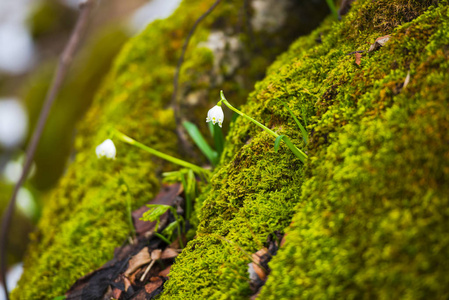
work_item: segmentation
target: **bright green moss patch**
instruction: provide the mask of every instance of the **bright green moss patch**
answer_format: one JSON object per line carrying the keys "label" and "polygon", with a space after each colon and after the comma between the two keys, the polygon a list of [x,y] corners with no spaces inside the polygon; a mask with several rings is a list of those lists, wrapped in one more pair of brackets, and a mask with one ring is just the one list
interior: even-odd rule
{"label": "bright green moss patch", "polygon": [[[205,294],[209,299],[228,298],[246,298],[250,293],[246,263],[251,261],[243,252],[252,253],[259,249],[271,232],[284,229],[291,223],[285,244],[270,265],[272,271],[259,299],[289,299],[312,298],[321,299],[396,298],[419,299],[448,297],[449,241],[446,230],[449,226],[449,177],[448,94],[449,22],[447,1],[440,1],[437,7],[431,7],[432,1],[360,1],[355,2],[352,10],[339,24],[327,21],[311,35],[300,39],[270,67],[266,78],[259,83],[242,110],[275,131],[288,134],[301,147],[300,132],[279,101],[285,101],[298,117],[305,116],[311,140],[305,149],[310,157],[304,168],[285,147],[277,154],[273,151],[274,140],[243,118],[238,118],[231,128],[221,167],[216,172],[206,193],[199,217],[198,237],[188,245],[173,266],[163,299],[198,297]],[[391,40],[379,51],[363,54],[361,66],[356,65],[354,55],[345,54],[358,50],[367,50],[375,39],[386,34],[391,34]],[[238,251],[229,254],[227,243],[217,243],[226,238]],[[232,268],[225,280],[219,270]],[[403,86],[409,71],[410,80],[407,86]]]}
{"label": "bright green moss patch", "polygon": [[[344,84],[338,85],[333,101],[321,118],[317,118],[314,127],[316,139],[310,148],[313,156],[308,167],[308,178],[303,185],[301,198],[284,246],[270,265],[273,270],[260,296],[261,299],[322,298],[402,298],[411,299],[446,298],[449,294],[447,274],[448,269],[449,240],[447,236],[448,220],[449,188],[446,183],[449,175],[448,119],[448,60],[449,24],[447,3],[443,1],[437,9],[432,9],[412,22],[399,27],[392,33],[392,40],[377,52],[363,56],[361,69],[350,68]],[[411,76],[410,84],[402,87],[409,69]],[[332,76],[327,80],[341,78],[341,71]]]}
{"label": "bright green moss patch", "polygon": [[302,180],[301,170],[292,172],[288,170],[293,165],[300,165],[300,160],[290,156],[289,150],[283,149],[283,160],[278,164],[279,155],[273,151],[273,139],[266,134],[262,134],[253,140],[256,146],[244,146],[235,162],[220,169],[212,179],[211,187],[200,214],[200,222],[197,239],[191,242],[173,267],[170,278],[165,287],[168,291],[165,295],[166,299],[189,299],[200,295],[210,299],[214,299],[222,297],[237,298],[250,295],[249,282],[247,275],[247,265],[250,261],[247,254],[253,252],[263,245],[268,235],[275,230],[282,230],[289,224],[296,198],[300,193],[300,186],[289,190],[287,186],[293,182]]}
{"label": "bright green moss patch", "polygon": [[[95,147],[109,137],[110,129],[114,128],[147,145],[171,155],[179,156],[172,111],[168,106],[171,97],[174,71],[185,37],[196,19],[212,5],[214,1],[185,1],[172,17],[154,22],[124,46],[87,116],[79,127],[78,134],[75,142],[76,156],[56,189],[49,197],[36,233],[25,261],[25,271],[12,296],[13,299],[51,299],[64,294],[78,278],[99,267],[112,257],[114,248],[120,246],[127,238],[129,230],[126,202],[127,195],[120,193],[119,178],[123,178],[129,186],[134,209],[152,199],[157,191],[161,172],[176,168],[137,149],[116,141],[117,157],[116,161],[98,160],[95,155]],[[222,30],[241,39],[243,53],[248,53],[249,41],[245,36],[247,32],[238,13],[242,3],[238,1],[222,2],[212,14],[201,23],[192,39],[181,74],[179,98],[197,90],[206,91],[206,102],[216,98],[216,94],[209,91],[227,86],[232,94],[247,94],[255,79],[263,76],[268,62],[288,44],[288,35],[297,34],[298,27],[292,26],[283,31],[284,40],[271,41],[272,34],[262,32],[254,33],[258,43],[263,43],[268,46],[252,54],[261,63],[254,66],[243,62],[234,74],[228,74],[219,88],[211,78],[214,74],[211,70],[214,59],[212,52],[199,44],[206,41],[212,30]],[[201,124],[206,128],[203,121],[209,106],[202,103],[201,108]],[[285,203],[279,210],[291,210],[291,203]],[[291,216],[284,219],[285,224],[276,226],[283,229]],[[269,182],[262,188],[269,189],[275,183]],[[235,76],[245,79],[237,83]],[[237,253],[231,246],[228,253]],[[222,278],[230,277],[227,270]],[[273,197],[279,197],[273,189]],[[274,226],[268,221],[267,227]],[[193,111],[191,106],[185,111]],[[241,266],[241,259],[236,263]]]}

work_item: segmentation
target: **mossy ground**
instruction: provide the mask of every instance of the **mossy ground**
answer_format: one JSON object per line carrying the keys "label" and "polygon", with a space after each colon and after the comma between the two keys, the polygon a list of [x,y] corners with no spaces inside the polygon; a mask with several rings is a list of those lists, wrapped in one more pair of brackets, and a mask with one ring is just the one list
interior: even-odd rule
{"label": "mossy ground", "polygon": [[[242,299],[250,294],[247,266],[251,259],[244,253],[252,253],[259,249],[269,234],[276,230],[284,230],[290,223],[285,244],[270,264],[272,271],[259,299],[337,298],[432,299],[448,297],[449,243],[447,232],[449,225],[449,144],[448,84],[449,32],[449,13],[447,1],[379,1],[361,0],[355,2],[351,11],[341,22],[327,21],[311,35],[300,39],[270,67],[267,77],[259,83],[242,110],[279,133],[285,133],[308,152],[309,158],[304,167],[285,146],[276,154],[273,149],[274,140],[254,125],[239,117],[231,128],[221,166],[215,173],[209,188],[202,197],[197,238],[189,243],[172,268],[163,299],[191,299],[201,297],[212,299]],[[296,115],[306,121],[311,139],[307,146],[302,144],[299,131],[280,101],[286,102]],[[345,54],[358,50],[367,50],[376,38],[391,34],[391,40],[379,51],[363,54],[360,67],[356,64],[354,56]],[[410,80],[407,86],[403,86],[409,71]]]}
{"label": "mossy ground", "polygon": [[[184,40],[195,20],[215,2],[209,1],[185,1],[172,17],[152,23],[140,34],[125,45],[97,96],[91,109],[79,128],[75,142],[76,156],[56,189],[51,193],[24,263],[24,273],[12,295],[12,299],[51,299],[64,294],[77,279],[100,266],[112,257],[114,249],[125,241],[130,231],[126,206],[127,195],[120,189],[120,180],[124,179],[130,188],[133,209],[152,199],[158,189],[160,175],[163,170],[173,170],[173,166],[146,154],[140,150],[116,141],[117,157],[116,161],[98,160],[95,155],[95,147],[109,137],[111,128],[115,128],[143,143],[171,155],[179,157],[172,111],[168,107],[173,87],[172,82],[176,64]],[[191,41],[181,79],[181,90],[198,88],[217,89],[217,93],[209,95],[214,101],[220,87],[208,86],[207,78],[214,58],[210,50],[195,46],[206,40],[211,30],[225,30],[241,37],[245,45],[249,46],[249,40],[242,31],[243,20],[238,12],[242,7],[240,1],[227,1],[201,23]],[[257,40],[271,46],[254,53],[254,57],[260,61],[258,65],[245,65],[237,71],[241,75],[248,74],[243,86],[227,77],[223,84],[234,94],[247,94],[255,79],[261,77],[274,54],[278,53],[288,42],[287,38],[273,42],[268,34],[254,33]],[[295,26],[286,28],[285,33],[297,34]],[[204,117],[208,107],[201,107]]]}

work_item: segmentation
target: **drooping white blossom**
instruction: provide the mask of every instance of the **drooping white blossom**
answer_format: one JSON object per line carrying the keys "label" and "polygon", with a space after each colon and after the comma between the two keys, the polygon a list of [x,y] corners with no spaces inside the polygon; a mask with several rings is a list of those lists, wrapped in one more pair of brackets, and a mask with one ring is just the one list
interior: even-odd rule
{"label": "drooping white blossom", "polygon": [[211,122],[215,125],[217,122],[219,126],[222,127],[222,125],[224,117],[224,113],[221,107],[221,106],[216,105],[208,111],[207,115],[206,122]]}
{"label": "drooping white blossom", "polygon": [[96,154],[98,158],[107,157],[105,158],[111,159],[115,159],[116,155],[116,149],[114,144],[112,140],[110,139],[108,139],[96,147]]}

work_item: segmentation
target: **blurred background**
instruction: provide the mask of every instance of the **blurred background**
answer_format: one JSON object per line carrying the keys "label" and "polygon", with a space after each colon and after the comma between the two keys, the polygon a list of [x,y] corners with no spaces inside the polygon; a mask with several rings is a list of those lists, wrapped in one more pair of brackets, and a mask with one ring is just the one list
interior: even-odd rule
{"label": "blurred background", "polygon": [[[21,260],[25,252],[28,236],[39,218],[45,194],[55,185],[73,156],[72,149],[76,123],[88,109],[95,93],[107,73],[115,56],[125,41],[143,29],[146,25],[154,20],[168,17],[179,6],[180,0],[100,0],[94,9],[86,36],[56,101],[37,150],[33,166],[27,181],[18,194],[16,211],[9,234],[8,253],[9,274],[7,279],[10,291],[21,274]],[[36,122],[59,57],[68,39],[77,17],[79,0],[0,0],[0,214],[5,210],[14,185],[20,177],[26,146]],[[0,300],[4,297],[1,285],[0,287]]]}

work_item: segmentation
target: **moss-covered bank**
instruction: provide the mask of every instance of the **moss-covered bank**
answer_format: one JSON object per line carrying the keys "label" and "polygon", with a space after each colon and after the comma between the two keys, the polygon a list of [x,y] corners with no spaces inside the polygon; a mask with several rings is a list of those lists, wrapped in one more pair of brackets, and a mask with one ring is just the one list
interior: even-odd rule
{"label": "moss-covered bank", "polygon": [[[167,106],[171,96],[174,71],[181,47],[188,32],[197,18],[211,6],[214,0],[201,1],[185,1],[171,18],[154,22],[146,30],[126,44],[121,52],[87,116],[81,125],[75,142],[76,156],[60,183],[48,200],[24,264],[25,270],[18,286],[12,294],[12,299],[50,299],[64,294],[75,280],[98,267],[112,257],[114,249],[125,241],[129,231],[126,204],[126,196],[119,191],[119,179],[123,178],[129,185],[133,208],[138,207],[153,197],[159,186],[158,173],[173,167],[138,150],[117,142],[117,157],[115,161],[98,160],[95,155],[95,147],[108,137],[109,130],[113,127],[148,145],[171,155],[179,156],[172,112]],[[301,31],[298,24],[284,23],[280,29],[282,38],[274,38],[277,32],[251,31],[247,28],[240,1],[226,1],[221,4],[198,28],[190,44],[181,78],[181,96],[190,94],[196,90],[211,91],[224,87],[232,93],[246,95],[256,79],[262,77],[267,66],[276,54],[288,45],[290,39]],[[244,57],[233,73],[227,71],[219,87],[214,84],[213,75],[214,53],[200,44],[206,41],[212,31],[222,31],[238,40]],[[200,115],[204,116],[209,106],[202,104]],[[249,53],[258,64],[248,64]],[[251,52],[251,46],[265,45]],[[217,93],[212,93],[210,99],[216,98]],[[286,14],[294,14],[296,10],[290,10]],[[245,79],[238,82],[237,77]]]}
{"label": "moss-covered bank", "polygon": [[[449,226],[449,100],[449,13],[447,1],[361,0],[355,1],[351,12],[340,22],[327,21],[308,37],[301,38],[269,68],[267,77],[256,86],[243,110],[280,133],[286,133],[308,152],[309,160],[304,167],[285,146],[277,155],[273,150],[274,139],[240,117],[232,126],[221,168],[217,169],[208,190],[202,197],[204,203],[200,211],[198,237],[189,243],[170,272],[170,279],[165,285],[164,299],[241,299],[251,294],[246,264],[251,261],[245,253],[254,253],[274,230],[284,230],[290,223],[285,243],[270,265],[272,271],[259,299],[349,299],[372,298],[443,299],[449,297],[449,239],[447,233]],[[311,141],[307,146],[302,144],[298,130],[280,101],[286,101],[290,108],[307,123]],[[391,34],[389,42],[378,51],[363,53],[360,66],[356,64],[354,55],[346,55],[357,50],[367,50],[376,38]],[[408,73],[411,79],[404,87]]]}

